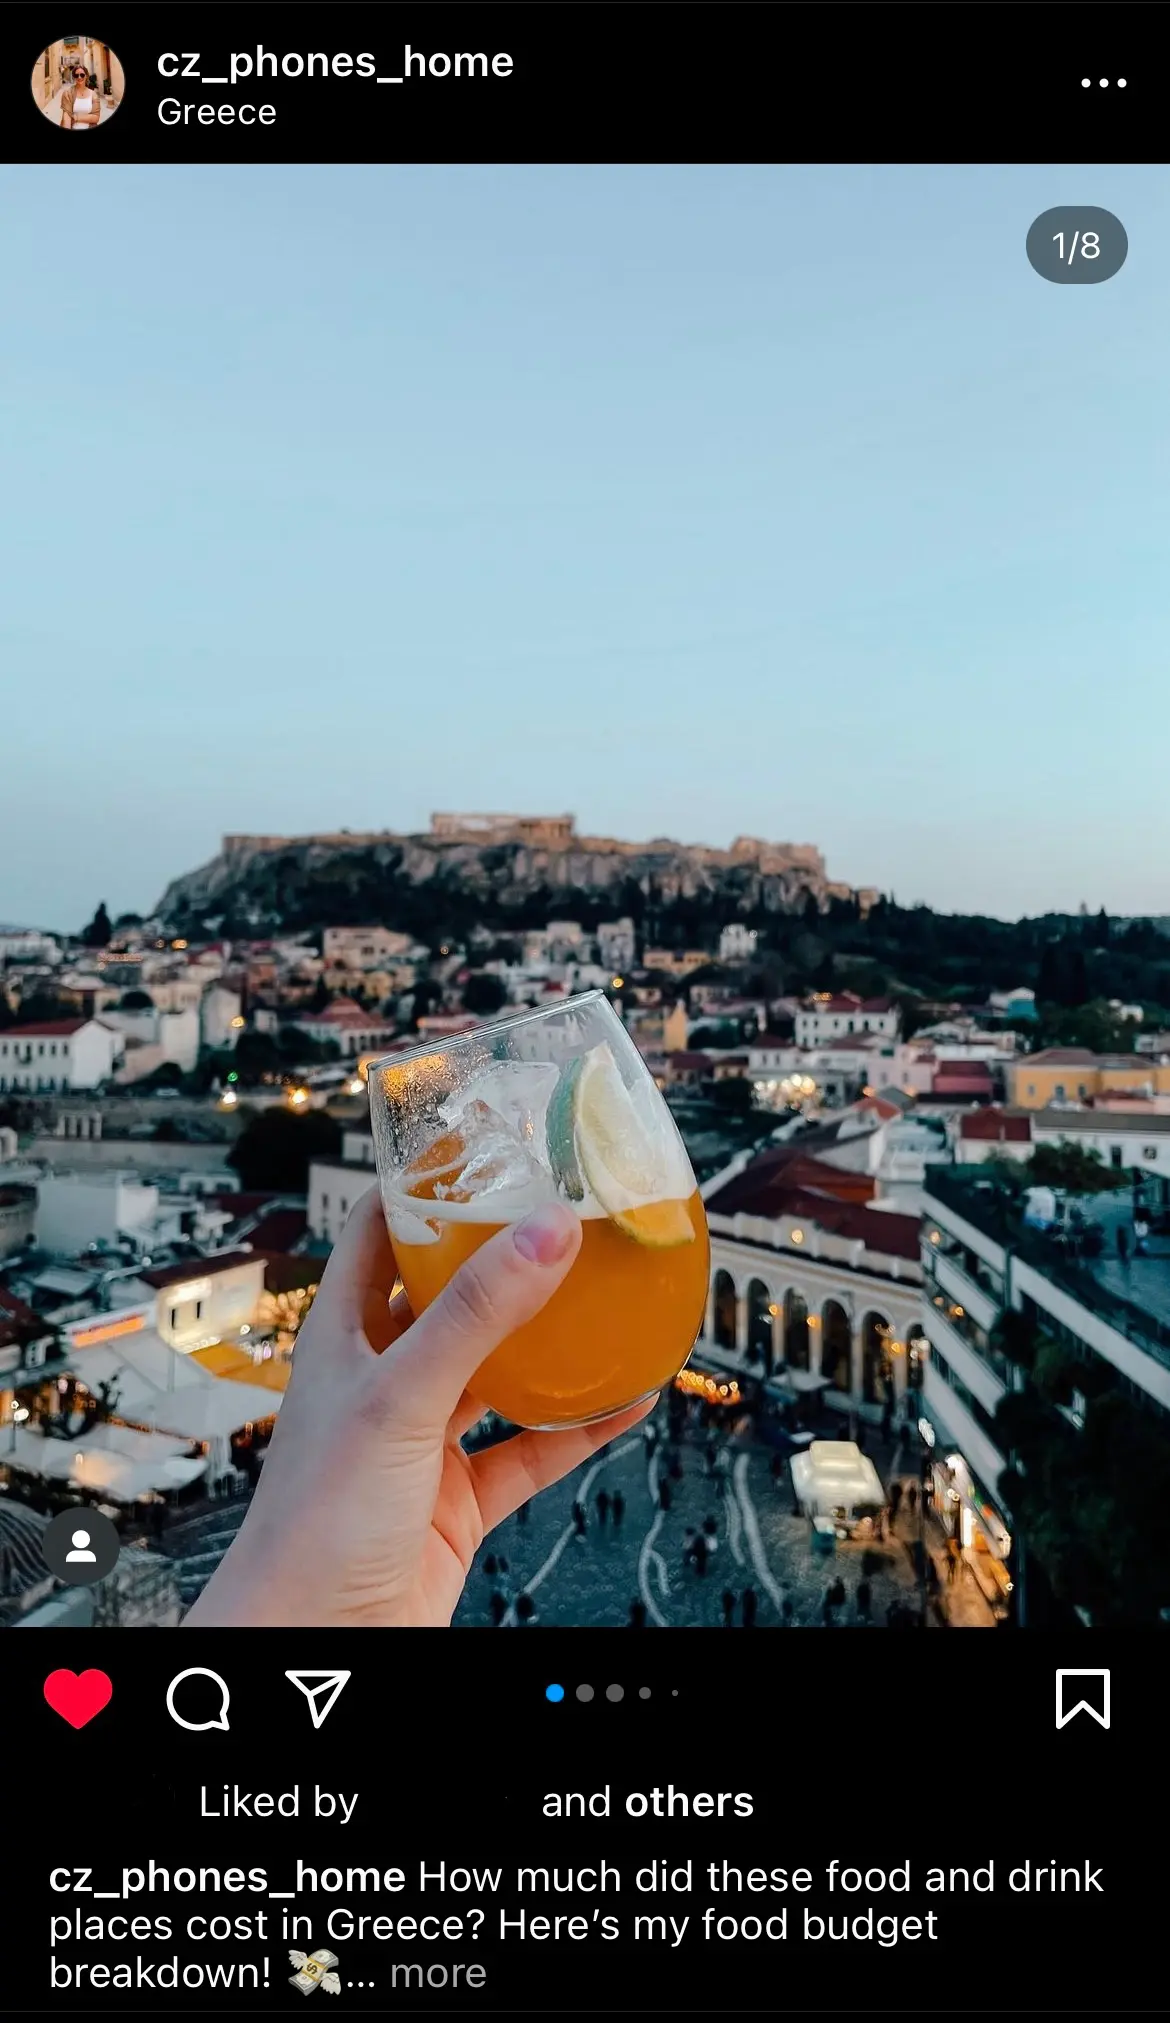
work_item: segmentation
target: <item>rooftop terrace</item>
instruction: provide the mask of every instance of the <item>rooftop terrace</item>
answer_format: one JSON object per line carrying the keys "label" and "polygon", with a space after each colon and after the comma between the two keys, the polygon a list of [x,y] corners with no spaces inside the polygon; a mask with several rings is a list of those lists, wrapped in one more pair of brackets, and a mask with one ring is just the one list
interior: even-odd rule
{"label": "rooftop terrace", "polygon": [[977,1167],[926,1168],[925,1187],[927,1214],[933,1199],[956,1213],[1165,1366],[1170,1367],[1170,1232],[1153,1225],[1148,1256],[1120,1258],[1116,1234],[1119,1226],[1132,1227],[1135,1197],[1128,1189],[1074,1198],[1086,1221],[1098,1225],[1105,1241],[1098,1257],[1079,1255],[1041,1231],[1023,1224],[1023,1199]]}

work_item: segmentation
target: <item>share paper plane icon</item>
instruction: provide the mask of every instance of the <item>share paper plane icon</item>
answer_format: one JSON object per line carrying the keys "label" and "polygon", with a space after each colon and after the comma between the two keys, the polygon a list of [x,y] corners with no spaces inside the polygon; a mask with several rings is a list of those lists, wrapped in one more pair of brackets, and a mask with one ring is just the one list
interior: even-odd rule
{"label": "share paper plane icon", "polygon": [[347,1670],[287,1670],[284,1676],[306,1696],[314,1730],[320,1729],[351,1676],[351,1672]]}

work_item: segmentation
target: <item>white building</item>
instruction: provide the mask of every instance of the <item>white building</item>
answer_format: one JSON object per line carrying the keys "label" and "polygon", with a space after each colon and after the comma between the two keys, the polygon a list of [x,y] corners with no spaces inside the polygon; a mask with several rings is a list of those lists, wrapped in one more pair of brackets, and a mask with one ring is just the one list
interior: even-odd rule
{"label": "white building", "polygon": [[326,968],[348,968],[357,971],[377,970],[393,959],[404,957],[416,946],[412,936],[380,926],[362,927],[341,926],[326,928],[323,933],[323,957]]}
{"label": "white building", "polygon": [[849,1102],[860,1090],[903,1085],[905,1079],[901,1048],[898,1043],[863,1033],[853,1036],[844,1036],[813,1048],[785,1042],[766,1034],[748,1048],[748,1074],[760,1104],[773,1107],[827,1103],[833,1105]]}
{"label": "white building", "polygon": [[1011,1158],[1029,1160],[1033,1151],[1032,1122],[1033,1113],[983,1105],[956,1114],[948,1122],[957,1162],[964,1165],[980,1165],[991,1159]]}
{"label": "white building", "polygon": [[124,1238],[143,1242],[153,1229],[159,1212],[160,1195],[157,1186],[142,1183],[132,1172],[123,1171],[49,1174],[39,1181],[35,1231],[38,1248],[66,1258],[77,1255],[92,1244],[113,1245]]}
{"label": "white building", "polygon": [[265,1261],[263,1256],[239,1249],[142,1272],[126,1286],[127,1297],[154,1301],[156,1331],[172,1348],[187,1351],[230,1340],[255,1324],[264,1291]]}
{"label": "white building", "polygon": [[1124,1170],[1138,1168],[1170,1177],[1170,1114],[1135,1107],[1134,1111],[1047,1109],[1030,1113],[1033,1144],[1071,1144],[1096,1152],[1109,1168]]}
{"label": "white building", "polygon": [[335,1245],[353,1207],[376,1182],[373,1140],[370,1131],[354,1130],[343,1133],[341,1158],[315,1161],[310,1164],[307,1216],[309,1230],[315,1238]]}
{"label": "white building", "polygon": [[544,929],[526,931],[522,941],[523,962],[530,968],[545,964],[554,964],[583,959],[587,953],[585,932],[580,923],[573,921],[549,921]]}
{"label": "white building", "polygon": [[720,961],[726,963],[748,962],[754,958],[759,934],[741,923],[732,923],[721,929],[718,952]]}
{"label": "white building", "polygon": [[929,1055],[932,1063],[958,1061],[974,1061],[1001,1066],[1018,1052],[1021,1044],[1020,1035],[1013,1031],[987,1032],[968,1017],[941,1021],[919,1030],[904,1046],[909,1063]]}
{"label": "white building", "polygon": [[204,992],[199,1009],[199,1035],[202,1046],[212,1052],[234,1049],[244,1024],[241,993],[217,981]]}
{"label": "white building", "polygon": [[920,1220],[824,1193],[814,1196],[786,1180],[783,1154],[767,1151],[703,1187],[711,1237],[711,1279],[706,1323],[693,1360],[699,1367],[709,1358],[722,1370],[768,1379],[790,1394],[820,1393],[831,1408],[877,1421],[886,1409],[904,1409],[903,1400],[922,1383]]}
{"label": "white building", "polygon": [[634,921],[626,916],[616,921],[600,923],[595,931],[600,964],[615,974],[626,974],[634,967],[636,956],[636,931]]}
{"label": "white building", "polygon": [[900,1033],[900,1014],[896,1005],[886,998],[863,1000],[852,994],[829,995],[819,995],[798,1010],[795,1020],[795,1036],[797,1044],[803,1047],[816,1047],[834,1039],[861,1034],[872,1034],[895,1041]]}
{"label": "white building", "polygon": [[1170,1328],[1149,1309],[1167,1306],[1166,1265],[1161,1259],[1133,1260],[1128,1270],[1107,1256],[1090,1266],[1067,1267],[1058,1253],[1016,1220],[996,1186],[969,1169],[932,1170],[927,1182],[926,1215],[922,1224],[923,1324],[930,1341],[923,1392],[923,1436],[934,1460],[936,1512],[947,1522],[978,1578],[981,1568],[1003,1592],[1013,1522],[1001,1482],[1009,1464],[995,1415],[1006,1394],[1022,1388],[1029,1373],[1012,1361],[1003,1321],[1009,1309],[1032,1335],[1032,1356],[1041,1344],[1070,1372],[1085,1369],[1084,1390],[1071,1378],[1065,1401],[1050,1404],[1075,1430],[1083,1430],[1089,1400],[1113,1392],[1134,1402],[1156,1422],[1170,1414]]}
{"label": "white building", "polygon": [[386,1051],[396,1032],[395,1026],[375,1012],[363,1011],[354,1001],[338,997],[324,1012],[318,1013],[301,1012],[287,1022],[314,1042],[335,1045],[343,1058],[357,1058]]}
{"label": "white building", "polygon": [[0,1034],[0,1092],[48,1093],[98,1089],[110,1081],[126,1047],[123,1036],[101,1020],[78,1018],[13,1027]]}
{"label": "white building", "polygon": [[988,1003],[991,1009],[1009,1016],[1022,1013],[1026,1017],[1035,1013],[1035,992],[1029,988],[1017,987],[1007,991],[998,992],[994,991],[989,994]]}
{"label": "white building", "polygon": [[0,968],[9,963],[19,964],[34,963],[52,966],[60,962],[62,950],[56,938],[39,930],[7,928],[0,930]]}
{"label": "white building", "polygon": [[127,1047],[115,1080],[122,1084],[134,1083],[152,1074],[162,1065],[169,1063],[188,1074],[197,1063],[200,1041],[200,1020],[197,1008],[169,1011],[152,1006],[127,1010],[120,1007],[109,1011],[103,1021],[122,1033]]}

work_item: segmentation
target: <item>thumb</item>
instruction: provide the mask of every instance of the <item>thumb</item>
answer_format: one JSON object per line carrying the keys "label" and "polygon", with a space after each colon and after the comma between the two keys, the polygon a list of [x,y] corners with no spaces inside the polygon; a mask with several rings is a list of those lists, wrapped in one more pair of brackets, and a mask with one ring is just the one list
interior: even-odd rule
{"label": "thumb", "polygon": [[461,1266],[433,1304],[383,1356],[378,1385],[394,1400],[394,1421],[405,1430],[443,1432],[471,1379],[491,1352],[545,1306],[566,1276],[581,1246],[581,1226],[575,1213],[559,1204],[549,1203],[515,1226],[499,1232]]}

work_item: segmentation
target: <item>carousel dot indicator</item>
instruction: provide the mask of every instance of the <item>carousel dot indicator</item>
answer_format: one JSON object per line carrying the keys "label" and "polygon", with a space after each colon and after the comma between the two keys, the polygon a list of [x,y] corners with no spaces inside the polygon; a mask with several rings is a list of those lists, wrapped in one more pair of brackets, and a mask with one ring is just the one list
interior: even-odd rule
{"label": "carousel dot indicator", "polygon": [[611,1684],[606,1689],[606,1697],[611,1702],[620,1702],[624,1697],[624,1689],[621,1685]]}
{"label": "carousel dot indicator", "polygon": [[651,1689],[645,1686],[639,1689],[639,1698],[645,1700],[651,1698]]}
{"label": "carousel dot indicator", "polygon": [[593,1701],[595,1690],[591,1684],[579,1684],[576,1689],[576,1697],[579,1702],[586,1703]]}
{"label": "carousel dot indicator", "polygon": [[545,1690],[545,1697],[549,1702],[558,1703],[564,1700],[565,1690],[562,1684],[549,1684]]}

